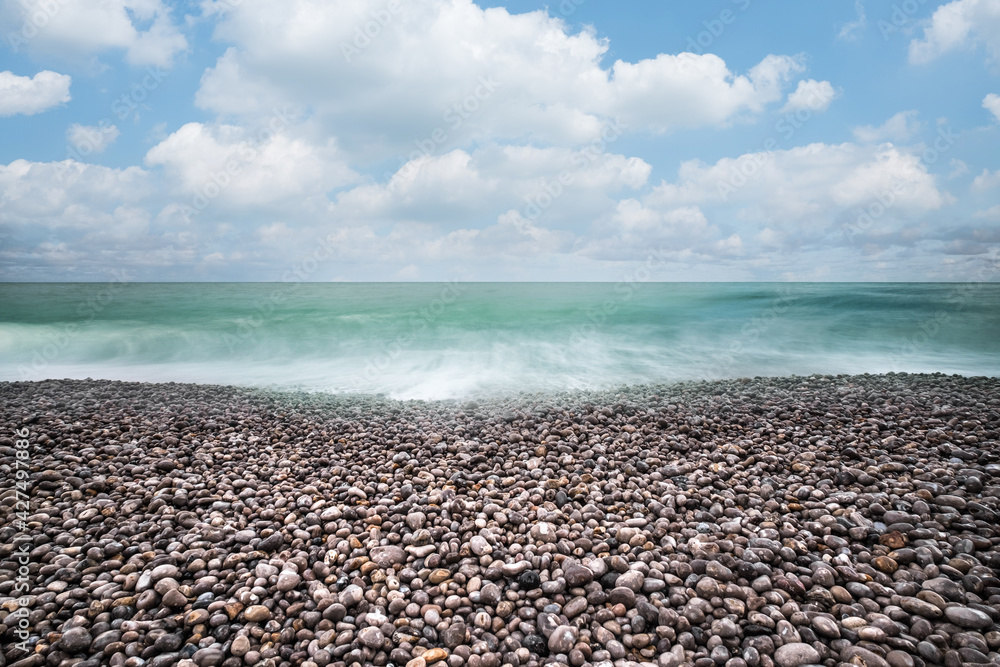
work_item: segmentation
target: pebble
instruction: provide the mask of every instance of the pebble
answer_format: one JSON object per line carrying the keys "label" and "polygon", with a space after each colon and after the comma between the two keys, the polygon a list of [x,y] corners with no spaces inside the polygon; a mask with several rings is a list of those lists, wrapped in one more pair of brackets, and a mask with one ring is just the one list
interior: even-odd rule
{"label": "pebble", "polygon": [[629,589],[634,592],[638,592],[642,589],[645,578],[641,572],[633,571],[629,571],[619,576],[615,583],[616,587],[624,587]]}
{"label": "pebble", "polygon": [[492,553],[493,549],[485,538],[479,535],[471,537],[470,543],[470,547],[473,553],[477,556],[483,556]]}
{"label": "pebble", "polygon": [[621,605],[628,610],[634,606],[636,598],[635,592],[630,588],[621,586],[613,589],[607,596],[608,602],[612,605]]}
{"label": "pebble", "polygon": [[564,578],[568,586],[575,588],[585,586],[594,580],[594,573],[588,568],[575,565],[566,569],[564,573]]}
{"label": "pebble", "polygon": [[[395,402],[384,398],[273,394],[233,388],[75,381],[0,384],[0,425],[6,434],[30,422],[35,479],[29,585],[39,650],[29,657],[7,653],[6,665],[182,667],[351,667],[361,664],[464,667],[536,667],[556,663],[581,667],[786,667],[821,664],[909,667],[1000,662],[1000,380],[952,376],[895,374],[754,379],[463,402]],[[0,466],[13,469],[16,454],[11,437],[0,435]],[[11,547],[0,545],[0,557],[12,560]]]}
{"label": "pebble", "polygon": [[290,591],[297,587],[301,582],[301,576],[297,573],[292,571],[284,570],[278,577],[276,587],[279,591],[286,592]]}
{"label": "pebble", "polygon": [[548,648],[551,653],[556,654],[568,654],[573,647],[578,637],[578,629],[574,627],[565,625],[560,625],[553,630],[548,639]]}
{"label": "pebble", "polygon": [[393,545],[375,547],[370,550],[370,557],[373,562],[380,567],[385,568],[390,567],[396,564],[403,564],[406,560],[406,553],[403,548]]}
{"label": "pebble", "polygon": [[267,621],[272,617],[272,613],[266,606],[260,605],[255,605],[247,608],[244,612],[244,617],[249,621],[258,623]]}
{"label": "pebble", "polygon": [[355,606],[363,600],[364,596],[364,591],[360,586],[353,584],[348,586],[341,592],[339,597],[340,603],[345,607],[350,608]]}
{"label": "pebble", "polygon": [[522,572],[517,581],[521,590],[528,591],[535,590],[542,584],[539,575],[535,571],[527,570]]}
{"label": "pebble", "polygon": [[71,654],[85,652],[90,646],[92,641],[92,637],[86,629],[81,627],[75,627],[63,633],[59,643],[62,649]]}
{"label": "pebble", "polygon": [[223,662],[227,655],[221,650],[217,648],[207,647],[196,651],[191,657],[194,663],[199,667],[215,667]]}
{"label": "pebble", "polygon": [[530,530],[530,537],[536,542],[544,544],[548,544],[555,543],[557,539],[555,525],[543,521],[533,525]]}
{"label": "pebble", "polygon": [[161,601],[163,605],[173,608],[180,608],[185,606],[189,600],[177,589],[173,589],[166,592],[163,596]]}
{"label": "pebble", "polygon": [[432,648],[421,655],[425,663],[429,665],[447,658],[449,654],[445,649],[439,648]]}
{"label": "pebble", "polygon": [[385,637],[380,629],[376,627],[365,627],[358,634],[358,640],[365,646],[372,650],[379,649],[382,647],[385,641]]}
{"label": "pebble", "polygon": [[802,665],[813,664],[820,662],[820,655],[817,650],[808,644],[797,642],[793,642],[779,647],[774,654],[774,661],[781,667],[798,667]]}
{"label": "pebble", "polygon": [[838,639],[842,636],[840,630],[834,619],[823,616],[817,616],[812,619],[812,626],[818,634],[824,637],[832,639]]}
{"label": "pebble", "polygon": [[966,607],[948,607],[944,610],[944,614],[947,619],[956,625],[963,628],[969,628],[981,630],[989,628],[993,623],[989,615],[984,612]]}
{"label": "pebble", "polygon": [[885,660],[890,667],[915,667],[913,656],[906,652],[901,650],[893,650],[886,655]]}
{"label": "pebble", "polygon": [[244,635],[240,635],[233,640],[229,650],[235,657],[242,658],[251,649],[251,644],[248,638]]}
{"label": "pebble", "polygon": [[464,623],[452,623],[449,627],[445,629],[441,635],[441,639],[447,648],[453,649],[466,642],[468,630]]}
{"label": "pebble", "polygon": [[865,667],[889,667],[889,663],[880,656],[873,652],[860,646],[848,646],[841,651],[840,656],[841,661],[853,665],[862,665]]}

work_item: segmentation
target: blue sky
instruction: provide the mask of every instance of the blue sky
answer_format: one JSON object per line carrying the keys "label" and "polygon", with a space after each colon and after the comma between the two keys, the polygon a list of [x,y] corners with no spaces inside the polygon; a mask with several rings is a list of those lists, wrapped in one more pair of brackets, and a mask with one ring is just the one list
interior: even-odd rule
{"label": "blue sky", "polygon": [[1000,0],[810,3],[728,0],[694,3],[584,0],[495,2],[370,0],[211,0],[170,3],[159,0],[2,0],[0,18],[0,280],[111,280],[116,271],[141,280],[621,280],[656,253],[659,280],[971,280],[996,263],[1000,224]]}

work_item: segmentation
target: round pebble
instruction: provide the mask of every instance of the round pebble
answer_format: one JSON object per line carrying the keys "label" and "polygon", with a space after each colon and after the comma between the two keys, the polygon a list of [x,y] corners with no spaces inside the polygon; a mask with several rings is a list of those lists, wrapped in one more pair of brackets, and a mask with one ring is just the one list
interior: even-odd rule
{"label": "round pebble", "polygon": [[[31,659],[9,651],[6,663],[128,667],[358,666],[537,667],[549,664],[642,667],[790,667],[839,663],[897,667],[991,663],[1000,657],[1000,380],[954,376],[893,374],[762,378],[449,402],[398,402],[383,398],[270,393],[234,388],[66,380],[0,384],[0,416],[4,434],[28,427],[34,475],[27,584],[37,651]],[[0,435],[0,467],[15,469],[17,453],[10,435]],[[11,541],[0,554],[13,563]]]}

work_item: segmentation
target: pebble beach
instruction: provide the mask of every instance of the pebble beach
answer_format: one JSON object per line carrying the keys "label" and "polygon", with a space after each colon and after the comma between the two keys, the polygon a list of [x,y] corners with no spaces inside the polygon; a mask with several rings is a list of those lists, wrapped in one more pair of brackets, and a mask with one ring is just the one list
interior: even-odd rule
{"label": "pebble beach", "polygon": [[[462,401],[424,402],[188,385],[79,380],[0,383],[0,667],[291,667],[534,667],[545,664],[584,667],[779,667],[861,665],[865,667],[1000,664],[1000,381],[996,378],[891,374],[746,379]],[[22,506],[16,473],[29,471]]]}

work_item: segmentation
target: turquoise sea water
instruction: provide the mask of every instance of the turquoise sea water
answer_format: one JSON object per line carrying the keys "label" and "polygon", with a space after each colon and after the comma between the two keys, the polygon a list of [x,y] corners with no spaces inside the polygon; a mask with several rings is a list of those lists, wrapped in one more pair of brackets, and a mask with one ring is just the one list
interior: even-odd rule
{"label": "turquoise sea water", "polygon": [[530,283],[194,284],[6,284],[0,285],[0,380],[84,377],[150,381],[177,381],[385,394],[401,398],[449,398],[484,393],[595,388],[678,380],[821,373],[943,372],[970,375],[1000,375],[1000,284],[802,284]]}

